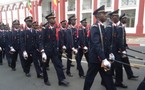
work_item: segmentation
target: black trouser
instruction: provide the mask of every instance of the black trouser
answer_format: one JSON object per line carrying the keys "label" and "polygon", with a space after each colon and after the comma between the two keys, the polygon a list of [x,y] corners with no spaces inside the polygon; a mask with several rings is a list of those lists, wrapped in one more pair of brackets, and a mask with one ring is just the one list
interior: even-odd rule
{"label": "black trouser", "polygon": [[99,71],[100,75],[101,73],[101,77],[102,77],[105,84],[105,86],[106,90],[116,90],[116,89],[113,82],[112,76],[110,72],[105,72],[103,68],[101,68],[101,63],[89,63],[89,69],[88,69],[85,81],[84,85],[84,89],[82,90],[91,90],[91,87],[94,81],[95,77]]}
{"label": "black trouser", "polygon": [[69,49],[67,51],[67,68],[66,73],[68,74],[72,73],[70,71],[71,67],[72,59],[71,61],[72,57],[72,51],[73,50]]}
{"label": "black trouser", "polygon": [[[116,78],[115,77],[116,81],[115,83],[121,84],[123,81],[123,71],[122,64],[118,63],[119,62],[114,62],[116,75],[115,74]],[[113,54],[115,55],[115,59],[119,61],[121,61],[121,55],[118,53]]]}
{"label": "black trouser", "polygon": [[[21,53],[20,54],[20,50],[16,50],[16,52],[15,52],[11,55],[12,59],[11,67],[12,69],[16,68],[16,63],[18,55],[19,53],[19,57]],[[20,58],[20,59],[21,59],[22,58]]]}
{"label": "black trouser", "polygon": [[81,62],[83,56],[84,54],[87,61],[88,63],[88,53],[84,53],[82,48],[81,48],[77,50],[79,51],[78,52],[76,57],[77,67],[77,68],[79,72],[79,76],[84,76],[84,71],[82,67]]}
{"label": "black trouser", "polygon": [[144,90],[145,88],[145,77],[144,79],[140,84],[137,89],[138,90]]}
{"label": "black trouser", "polygon": [[[133,76],[133,72],[130,66],[125,65],[123,64],[124,67],[128,78],[132,77]],[[122,63],[123,62],[130,65],[129,58],[127,57],[123,58],[120,59],[122,59]]]}
{"label": "black trouser", "polygon": [[[46,56],[47,54],[47,58],[50,58],[55,68],[57,75],[59,83],[60,82],[65,79],[65,76],[62,68],[62,64],[58,57],[58,52],[57,55],[54,51],[53,53],[51,52],[48,53],[47,51]],[[43,72],[44,82],[47,82],[48,80],[48,75],[46,70],[47,64],[48,63],[43,63]],[[50,54],[51,54],[51,55],[50,56]]]}
{"label": "black trouser", "polygon": [[37,75],[40,75],[42,72],[41,66],[42,62],[40,53],[36,50],[34,50],[33,55],[33,61],[34,65]]}
{"label": "black trouser", "polygon": [[25,60],[23,56],[23,52],[22,51],[22,55],[23,59],[22,57],[21,62],[23,70],[26,74],[30,72],[31,62],[32,64],[33,60],[32,54],[28,53],[27,52],[28,56],[27,60]]}

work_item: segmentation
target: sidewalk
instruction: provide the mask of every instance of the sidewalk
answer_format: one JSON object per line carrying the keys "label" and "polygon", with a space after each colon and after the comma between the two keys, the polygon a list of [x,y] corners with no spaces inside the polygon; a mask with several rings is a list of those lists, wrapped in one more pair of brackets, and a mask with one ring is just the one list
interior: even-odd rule
{"label": "sidewalk", "polygon": [[145,36],[143,37],[131,36],[127,36],[127,44],[133,46],[145,46]]}

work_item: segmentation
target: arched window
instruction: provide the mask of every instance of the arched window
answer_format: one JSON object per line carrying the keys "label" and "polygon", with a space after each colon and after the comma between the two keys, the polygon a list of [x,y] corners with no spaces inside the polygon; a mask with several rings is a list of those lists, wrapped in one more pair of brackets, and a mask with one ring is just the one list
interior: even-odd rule
{"label": "arched window", "polygon": [[24,4],[21,4],[20,7],[19,11],[20,23],[23,24],[24,24],[25,14],[24,8]]}
{"label": "arched window", "polygon": [[6,23],[6,16],[5,9],[6,11],[5,7],[2,7],[2,21],[5,25]]}
{"label": "arched window", "polygon": [[17,5],[14,5],[13,8],[13,12],[12,10],[13,14],[13,20],[19,19],[18,18],[18,12],[17,8],[18,10]]}
{"label": "arched window", "polygon": [[11,28],[12,23],[12,19],[11,8],[9,5],[7,8],[7,22]]}

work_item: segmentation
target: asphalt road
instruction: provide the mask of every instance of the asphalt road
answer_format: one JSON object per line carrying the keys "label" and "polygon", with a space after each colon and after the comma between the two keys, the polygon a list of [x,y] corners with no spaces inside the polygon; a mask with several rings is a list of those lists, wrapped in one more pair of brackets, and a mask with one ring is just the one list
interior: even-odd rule
{"label": "asphalt road", "polygon": [[[50,71],[48,71],[49,77],[51,84],[51,86],[48,86],[44,85],[43,80],[36,77],[36,74],[33,63],[31,69],[31,74],[32,76],[30,78],[26,77],[22,70],[20,63],[20,62],[18,59],[16,71],[13,71],[8,67],[7,62],[8,61],[4,60],[4,64],[1,66],[0,67],[0,90],[83,90],[84,79],[79,78],[78,73],[75,66],[71,70],[73,77],[68,77],[66,76],[68,80],[70,83],[71,84],[67,87],[58,86],[58,82],[55,70],[54,71],[54,67],[52,63],[50,63]],[[129,86],[127,87],[129,88],[125,89],[126,90],[136,90],[139,84],[143,79],[145,75],[145,67],[141,67],[139,70],[137,69],[132,68],[134,73],[134,75],[139,75],[139,78],[136,80],[128,80],[126,76],[126,74],[124,71],[124,77],[123,77],[124,82],[123,83]],[[105,90],[105,89],[100,83],[101,81],[99,73],[98,73],[95,79],[92,87],[91,90]],[[145,59],[145,55],[139,54],[128,50],[128,54],[129,54],[140,57],[144,59]],[[131,63],[136,63],[144,65],[145,60],[141,61],[131,58],[130,59]],[[129,48],[133,48],[133,49],[145,52],[145,47],[131,47]],[[84,58],[82,64],[85,71],[86,73],[87,69],[87,64]],[[66,67],[66,61],[67,60],[63,59],[63,63]],[[76,67],[75,59],[73,63]],[[117,90],[125,90],[123,89],[119,88]]]}

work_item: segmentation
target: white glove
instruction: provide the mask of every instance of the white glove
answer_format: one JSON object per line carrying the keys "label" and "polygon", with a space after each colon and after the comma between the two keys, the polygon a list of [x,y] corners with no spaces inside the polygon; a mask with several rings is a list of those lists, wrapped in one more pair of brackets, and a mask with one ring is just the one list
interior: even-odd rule
{"label": "white glove", "polygon": [[76,50],[73,46],[72,50],[76,56],[77,52],[78,54],[77,48]]}
{"label": "white glove", "polygon": [[110,53],[109,56],[110,61],[111,60],[115,60],[115,57],[113,53]]}
{"label": "white glove", "polygon": [[73,47],[72,50],[73,51],[76,49]]}
{"label": "white glove", "polygon": [[104,66],[108,67],[106,68],[111,68],[111,63],[106,59],[104,59],[103,62]]}
{"label": "white glove", "polygon": [[65,50],[66,50],[66,46],[63,45],[62,49]]}
{"label": "white glove", "polygon": [[0,51],[2,51],[2,48],[0,46]]}
{"label": "white glove", "polygon": [[84,47],[83,50],[84,48],[84,53],[87,53],[88,51],[88,49],[85,45]]}
{"label": "white glove", "polygon": [[28,56],[27,52],[25,51],[24,50],[23,55],[24,59],[27,60]]}
{"label": "white glove", "polygon": [[10,47],[10,51],[12,52],[16,52],[14,48],[12,47]]}
{"label": "white glove", "polygon": [[76,48],[74,51],[75,56],[78,52],[78,50]]}
{"label": "white glove", "polygon": [[47,56],[43,51],[42,56],[42,61],[45,62],[46,62],[47,58]]}
{"label": "white glove", "polygon": [[124,51],[123,50],[122,55],[123,53],[122,58],[124,58],[128,56],[126,54],[128,53],[125,51]]}

